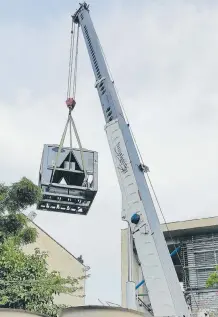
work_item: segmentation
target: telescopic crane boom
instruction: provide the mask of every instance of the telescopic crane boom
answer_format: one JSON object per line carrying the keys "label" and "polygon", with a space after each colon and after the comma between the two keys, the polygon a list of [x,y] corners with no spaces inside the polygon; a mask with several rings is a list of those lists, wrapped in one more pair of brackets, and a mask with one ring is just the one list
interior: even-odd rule
{"label": "telescopic crane boom", "polygon": [[[122,219],[128,222],[129,228],[129,248],[133,239],[141,266],[143,275],[146,285],[154,316],[174,316],[185,317],[190,315],[190,313],[178,280],[163,234],[161,230],[159,221],[144,174],[147,170],[140,160],[129,126],[126,121],[115,89],[114,84],[110,77],[109,73],[99,41],[89,13],[89,6],[84,2],[73,16],[73,21],[81,27],[90,59],[96,82],[95,83],[99,96],[106,123],[105,128],[119,183],[122,195]],[[129,264],[129,279],[127,282],[127,304],[128,308],[136,309],[135,288],[131,275],[131,267]]]}

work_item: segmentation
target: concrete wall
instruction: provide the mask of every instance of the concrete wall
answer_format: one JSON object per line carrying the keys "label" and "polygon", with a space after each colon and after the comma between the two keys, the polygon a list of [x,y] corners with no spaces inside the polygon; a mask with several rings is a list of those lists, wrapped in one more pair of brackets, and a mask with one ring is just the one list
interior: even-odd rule
{"label": "concrete wall", "polygon": [[0,317],[47,317],[39,314],[37,314],[28,312],[21,310],[5,309],[0,309]]}
{"label": "concrete wall", "polygon": [[[37,229],[38,235],[36,242],[30,245],[24,246],[23,250],[28,254],[34,253],[35,248],[38,248],[42,251],[48,252],[49,256],[47,259],[47,262],[50,270],[59,271],[63,277],[71,276],[75,278],[85,275],[85,267],[77,259],[54,240],[46,233],[42,229],[38,227],[32,222],[30,220],[29,225],[30,226]],[[64,304],[70,306],[79,306],[85,304],[85,299],[77,296],[85,296],[85,281],[81,281],[80,285],[83,289],[71,295],[62,294],[58,296],[55,296],[55,304]]]}
{"label": "concrete wall", "polygon": [[121,308],[116,307],[100,306],[87,306],[83,307],[76,307],[63,310],[60,316],[61,317],[103,317],[147,317],[150,315],[148,314],[142,314],[138,312]]}

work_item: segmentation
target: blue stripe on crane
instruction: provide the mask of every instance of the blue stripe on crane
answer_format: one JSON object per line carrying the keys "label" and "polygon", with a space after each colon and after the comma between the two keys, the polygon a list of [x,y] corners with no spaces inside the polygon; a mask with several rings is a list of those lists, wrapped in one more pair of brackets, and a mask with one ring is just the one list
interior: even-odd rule
{"label": "blue stripe on crane", "polygon": [[[180,246],[175,249],[173,251],[170,255],[172,257],[180,251],[181,247]],[[135,288],[136,290],[142,285],[145,283],[145,280],[142,280],[141,282],[137,284]]]}

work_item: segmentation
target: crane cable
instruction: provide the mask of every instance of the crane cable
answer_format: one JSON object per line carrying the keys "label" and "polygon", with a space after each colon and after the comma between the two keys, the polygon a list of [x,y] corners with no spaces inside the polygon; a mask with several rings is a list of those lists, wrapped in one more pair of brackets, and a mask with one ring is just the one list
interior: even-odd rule
{"label": "crane cable", "polygon": [[[171,232],[168,225],[162,208],[160,202],[156,193],[150,177],[148,174],[149,170],[147,168],[147,171],[145,173],[149,184],[152,191],[157,204],[159,210],[161,214],[167,229],[168,234],[169,232],[170,239],[176,252],[178,259],[182,268],[183,273],[186,278],[187,282],[187,283],[189,286],[190,292],[192,295],[194,300],[197,307],[198,309],[199,307],[199,306],[197,302],[196,296],[195,296],[193,288],[191,286],[190,281],[187,276],[185,269],[182,263],[182,261],[176,246],[173,239]],[[140,151],[133,133],[130,127],[130,131],[134,141],[138,154],[142,164],[145,166],[142,155]]]}
{"label": "crane cable", "polygon": [[[177,250],[176,246],[174,242],[169,228],[158,198],[150,178],[148,174],[149,170],[147,170],[146,173],[147,179],[154,196],[155,199],[165,224],[168,232],[170,236],[170,239],[172,242],[180,263],[182,267],[183,273],[186,277],[190,290],[192,294],[197,307],[199,307],[195,296],[193,290],[187,277],[187,275],[183,266],[181,258]],[[141,153],[138,146],[134,135],[129,122],[127,114],[123,105],[117,89],[115,83],[114,87],[117,94],[118,100],[120,103],[120,105],[124,115],[123,117],[126,121],[126,122],[129,127],[130,132],[133,138],[134,143],[141,162],[144,167],[145,165]],[[102,47],[98,38],[99,45],[101,49],[105,62],[107,66],[110,77],[112,82],[114,83],[114,82],[113,77],[111,72],[105,55]]]}
{"label": "crane cable", "polygon": [[69,59],[68,74],[68,78],[67,95],[67,99],[70,98],[71,92],[72,77],[73,65],[73,57],[75,41],[75,25],[72,20],[71,36],[70,39],[70,55]]}
{"label": "crane cable", "polygon": [[[148,168],[145,172],[147,177],[148,182],[152,191],[158,207],[163,219],[170,237],[171,242],[173,243],[174,249],[175,250],[182,268],[184,276],[186,276],[187,283],[193,296],[196,306],[199,307],[192,287],[191,288],[190,282],[185,271],[185,268],[183,267],[181,258],[177,250],[177,248],[174,242],[168,225],[165,218],[163,210],[161,206],[158,198],[152,183],[151,179],[148,174],[149,170]],[[144,161],[142,155],[140,151],[133,132],[130,125],[127,114],[123,105],[117,89],[114,83],[115,92],[116,91],[121,108],[124,114],[124,119],[125,119],[128,126],[133,139],[134,144],[135,144],[138,155],[143,166],[145,166]],[[102,53],[103,55],[108,68],[111,79],[114,82],[109,66],[107,62],[106,57],[103,51],[103,49],[101,46]]]}
{"label": "crane cable", "polygon": [[[61,139],[55,161],[53,165],[54,167],[53,172],[51,178],[50,184],[53,182],[54,176],[57,166],[60,154],[63,147],[68,127],[70,127],[69,131],[70,135],[70,149],[72,149],[72,127],[76,137],[80,152],[83,170],[85,175],[85,180],[84,178],[83,186],[88,184],[87,180],[88,180],[87,172],[85,168],[85,162],[84,158],[82,145],[79,136],[75,123],[72,117],[72,111],[75,106],[75,100],[77,84],[77,77],[78,55],[79,33],[79,24],[76,31],[75,26],[72,19],[71,37],[70,40],[70,53],[68,71],[67,95],[67,101],[66,101],[69,111],[67,120]],[[69,170],[71,166],[71,157],[72,153],[70,150],[69,161]],[[74,104],[69,105],[68,102],[69,100],[73,100]],[[76,42],[75,39],[75,32],[76,34]],[[72,81],[73,78],[73,83]]]}

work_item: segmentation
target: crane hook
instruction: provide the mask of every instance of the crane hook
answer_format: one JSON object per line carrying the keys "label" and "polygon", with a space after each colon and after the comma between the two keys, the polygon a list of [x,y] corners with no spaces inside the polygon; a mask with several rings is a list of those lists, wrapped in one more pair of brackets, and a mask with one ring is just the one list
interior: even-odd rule
{"label": "crane hook", "polygon": [[66,104],[70,111],[72,111],[74,108],[76,104],[76,100],[75,102],[74,98],[69,98],[66,100]]}

